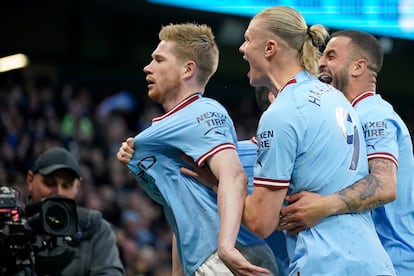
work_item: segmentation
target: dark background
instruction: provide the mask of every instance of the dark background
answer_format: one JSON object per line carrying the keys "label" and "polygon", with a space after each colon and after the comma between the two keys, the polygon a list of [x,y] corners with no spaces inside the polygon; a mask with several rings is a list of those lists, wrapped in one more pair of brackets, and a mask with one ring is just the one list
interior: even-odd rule
{"label": "dark background", "polygon": [[[58,83],[73,82],[88,86],[95,92],[94,97],[98,100],[120,89],[126,89],[136,93],[146,93],[142,68],[149,62],[151,53],[158,42],[157,34],[162,25],[187,21],[210,24],[216,34],[221,53],[218,72],[212,79],[206,92],[211,96],[221,98],[228,105],[239,93],[254,96],[246,75],[249,66],[242,59],[238,49],[242,41],[244,30],[248,22],[249,18],[190,10],[150,4],[143,0],[65,0],[61,1],[19,0],[3,2],[0,12],[0,32],[2,36],[0,44],[0,56],[21,52],[29,56],[31,64],[25,71],[25,76],[51,78]],[[413,89],[414,79],[412,67],[414,59],[414,41],[398,39],[392,39],[393,50],[385,56],[384,67],[379,77],[378,91],[404,114],[412,112],[414,97]]]}

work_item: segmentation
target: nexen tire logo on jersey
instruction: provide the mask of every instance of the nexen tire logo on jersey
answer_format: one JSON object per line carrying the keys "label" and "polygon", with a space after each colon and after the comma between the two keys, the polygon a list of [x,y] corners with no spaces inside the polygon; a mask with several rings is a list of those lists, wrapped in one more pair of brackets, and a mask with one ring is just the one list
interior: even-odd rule
{"label": "nexen tire logo on jersey", "polygon": [[257,135],[258,147],[259,150],[269,149],[270,147],[270,140],[274,137],[274,133],[273,130],[267,130],[262,132]]}
{"label": "nexen tire logo on jersey", "polygon": [[364,135],[365,139],[368,139],[374,137],[380,137],[384,136],[385,132],[385,129],[387,129],[387,123],[383,121],[379,121],[375,122],[369,122],[365,123],[362,127],[363,127]]}
{"label": "nexen tire logo on jersey", "polygon": [[226,120],[226,115],[221,113],[215,112],[208,112],[197,116],[196,121],[197,119],[197,123],[206,123],[208,127],[220,126],[225,124]]}

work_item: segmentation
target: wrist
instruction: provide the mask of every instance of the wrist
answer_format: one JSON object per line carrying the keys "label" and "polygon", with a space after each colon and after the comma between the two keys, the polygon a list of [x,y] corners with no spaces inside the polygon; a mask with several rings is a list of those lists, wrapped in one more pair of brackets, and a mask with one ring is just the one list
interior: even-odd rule
{"label": "wrist", "polygon": [[339,194],[333,194],[324,197],[326,209],[326,216],[338,215],[339,214],[346,213],[347,211],[346,205]]}
{"label": "wrist", "polygon": [[228,255],[229,255],[230,248],[226,247],[219,246],[217,250],[218,255],[220,258],[224,258]]}

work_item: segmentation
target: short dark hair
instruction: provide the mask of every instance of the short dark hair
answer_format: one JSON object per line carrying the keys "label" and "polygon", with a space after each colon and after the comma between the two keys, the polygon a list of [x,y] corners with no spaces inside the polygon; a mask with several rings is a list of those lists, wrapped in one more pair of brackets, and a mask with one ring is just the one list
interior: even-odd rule
{"label": "short dark hair", "polygon": [[331,38],[336,37],[347,37],[351,39],[351,44],[355,46],[354,53],[358,52],[365,58],[366,58],[369,64],[369,68],[373,70],[378,74],[382,68],[384,55],[383,50],[378,40],[372,35],[368,33],[354,30],[345,30],[341,31],[337,31],[332,34]]}
{"label": "short dark hair", "polygon": [[270,104],[268,96],[269,94],[269,90],[267,87],[261,86],[257,86],[259,87],[255,87],[255,95],[257,104],[261,112],[265,111],[268,107]]}

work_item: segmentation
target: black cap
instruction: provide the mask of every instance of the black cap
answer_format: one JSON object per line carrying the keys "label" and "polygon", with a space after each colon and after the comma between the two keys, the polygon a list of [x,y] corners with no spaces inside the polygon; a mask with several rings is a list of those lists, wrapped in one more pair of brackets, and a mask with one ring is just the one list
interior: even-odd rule
{"label": "black cap", "polygon": [[64,168],[69,169],[76,173],[79,179],[80,177],[80,169],[79,164],[75,158],[70,152],[63,148],[56,147],[49,149],[43,153],[36,159],[33,170],[34,173],[39,173],[43,175],[47,175],[59,169],[63,169]]}

